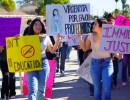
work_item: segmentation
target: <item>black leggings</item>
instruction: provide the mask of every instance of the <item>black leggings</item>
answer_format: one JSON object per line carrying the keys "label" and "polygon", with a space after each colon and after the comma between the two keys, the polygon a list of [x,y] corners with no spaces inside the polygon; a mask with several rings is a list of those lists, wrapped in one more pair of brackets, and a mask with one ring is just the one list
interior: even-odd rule
{"label": "black leggings", "polygon": [[8,66],[6,61],[0,61],[0,65],[2,73],[2,78],[3,76],[2,83],[1,94],[1,98],[4,99],[6,95],[6,98],[10,98],[8,97],[16,95],[15,88],[15,73],[10,73],[8,70]]}

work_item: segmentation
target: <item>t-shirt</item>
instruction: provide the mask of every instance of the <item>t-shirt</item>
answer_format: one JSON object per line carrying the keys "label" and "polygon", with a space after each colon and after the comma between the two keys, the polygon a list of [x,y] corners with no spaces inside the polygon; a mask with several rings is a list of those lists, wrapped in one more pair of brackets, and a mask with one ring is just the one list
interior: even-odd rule
{"label": "t-shirt", "polygon": [[42,58],[45,57],[46,57],[45,51],[46,51],[47,46],[52,45],[52,43],[49,37],[50,36],[45,36],[44,38],[43,36],[43,40],[42,38],[40,45],[41,43],[42,54]]}
{"label": "t-shirt", "polygon": [[[48,60],[53,60],[56,56],[55,52],[53,55],[50,51],[46,51],[46,56]],[[53,45],[55,44],[55,40],[54,40],[53,36],[49,36],[51,41]]]}

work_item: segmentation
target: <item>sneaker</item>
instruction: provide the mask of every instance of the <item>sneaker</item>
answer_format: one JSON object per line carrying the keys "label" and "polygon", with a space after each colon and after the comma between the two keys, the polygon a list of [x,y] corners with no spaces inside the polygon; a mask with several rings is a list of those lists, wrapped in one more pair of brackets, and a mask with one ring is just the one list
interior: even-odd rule
{"label": "sneaker", "polygon": [[15,99],[15,96],[11,96],[10,99]]}
{"label": "sneaker", "polygon": [[64,71],[61,71],[61,76],[64,76]]}
{"label": "sneaker", "polygon": [[117,84],[117,80],[115,78],[113,82],[114,86],[118,85]]}
{"label": "sneaker", "polygon": [[2,97],[2,100],[9,100],[9,99],[5,94],[3,99]]}
{"label": "sneaker", "polygon": [[122,82],[122,86],[126,86],[126,82]]}
{"label": "sneaker", "polygon": [[66,62],[69,62],[70,60],[70,58],[68,58],[67,57]]}
{"label": "sneaker", "polygon": [[60,72],[58,71],[60,70],[56,69],[56,73]]}
{"label": "sneaker", "polygon": [[129,83],[130,81],[130,76],[129,78]]}
{"label": "sneaker", "polygon": [[93,97],[95,95],[91,93],[90,92],[90,97]]}

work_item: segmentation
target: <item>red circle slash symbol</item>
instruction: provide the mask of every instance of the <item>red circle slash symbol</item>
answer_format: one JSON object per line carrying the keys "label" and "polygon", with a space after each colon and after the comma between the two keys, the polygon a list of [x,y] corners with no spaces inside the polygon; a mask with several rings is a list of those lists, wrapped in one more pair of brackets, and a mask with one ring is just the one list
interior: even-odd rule
{"label": "red circle slash symbol", "polygon": [[35,50],[33,46],[29,45],[26,45],[21,48],[21,52],[22,56],[26,58],[30,58],[35,54]]}

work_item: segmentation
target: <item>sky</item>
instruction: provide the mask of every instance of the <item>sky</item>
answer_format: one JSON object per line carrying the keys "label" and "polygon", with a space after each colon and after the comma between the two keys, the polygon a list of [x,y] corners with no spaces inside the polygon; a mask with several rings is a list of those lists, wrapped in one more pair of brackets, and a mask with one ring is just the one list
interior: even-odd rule
{"label": "sky", "polygon": [[[110,12],[114,11],[116,7],[116,3],[115,0],[70,0],[70,3],[74,4],[85,3],[90,3],[90,6],[91,14],[94,15],[102,16],[104,12],[105,11]],[[119,0],[117,4],[117,8],[122,9],[122,7],[121,0]],[[127,0],[127,4],[130,4],[130,0]],[[16,1],[18,0],[13,0]]]}
{"label": "sky", "polygon": [[[70,3],[74,4],[85,3],[90,3],[90,10],[92,15],[96,15],[101,16],[103,15],[104,11],[110,12],[114,11],[116,7],[116,3],[115,0],[70,0]],[[122,9],[122,5],[121,0],[119,0],[117,4],[117,8]],[[130,0],[127,0],[127,4],[130,4]]]}

